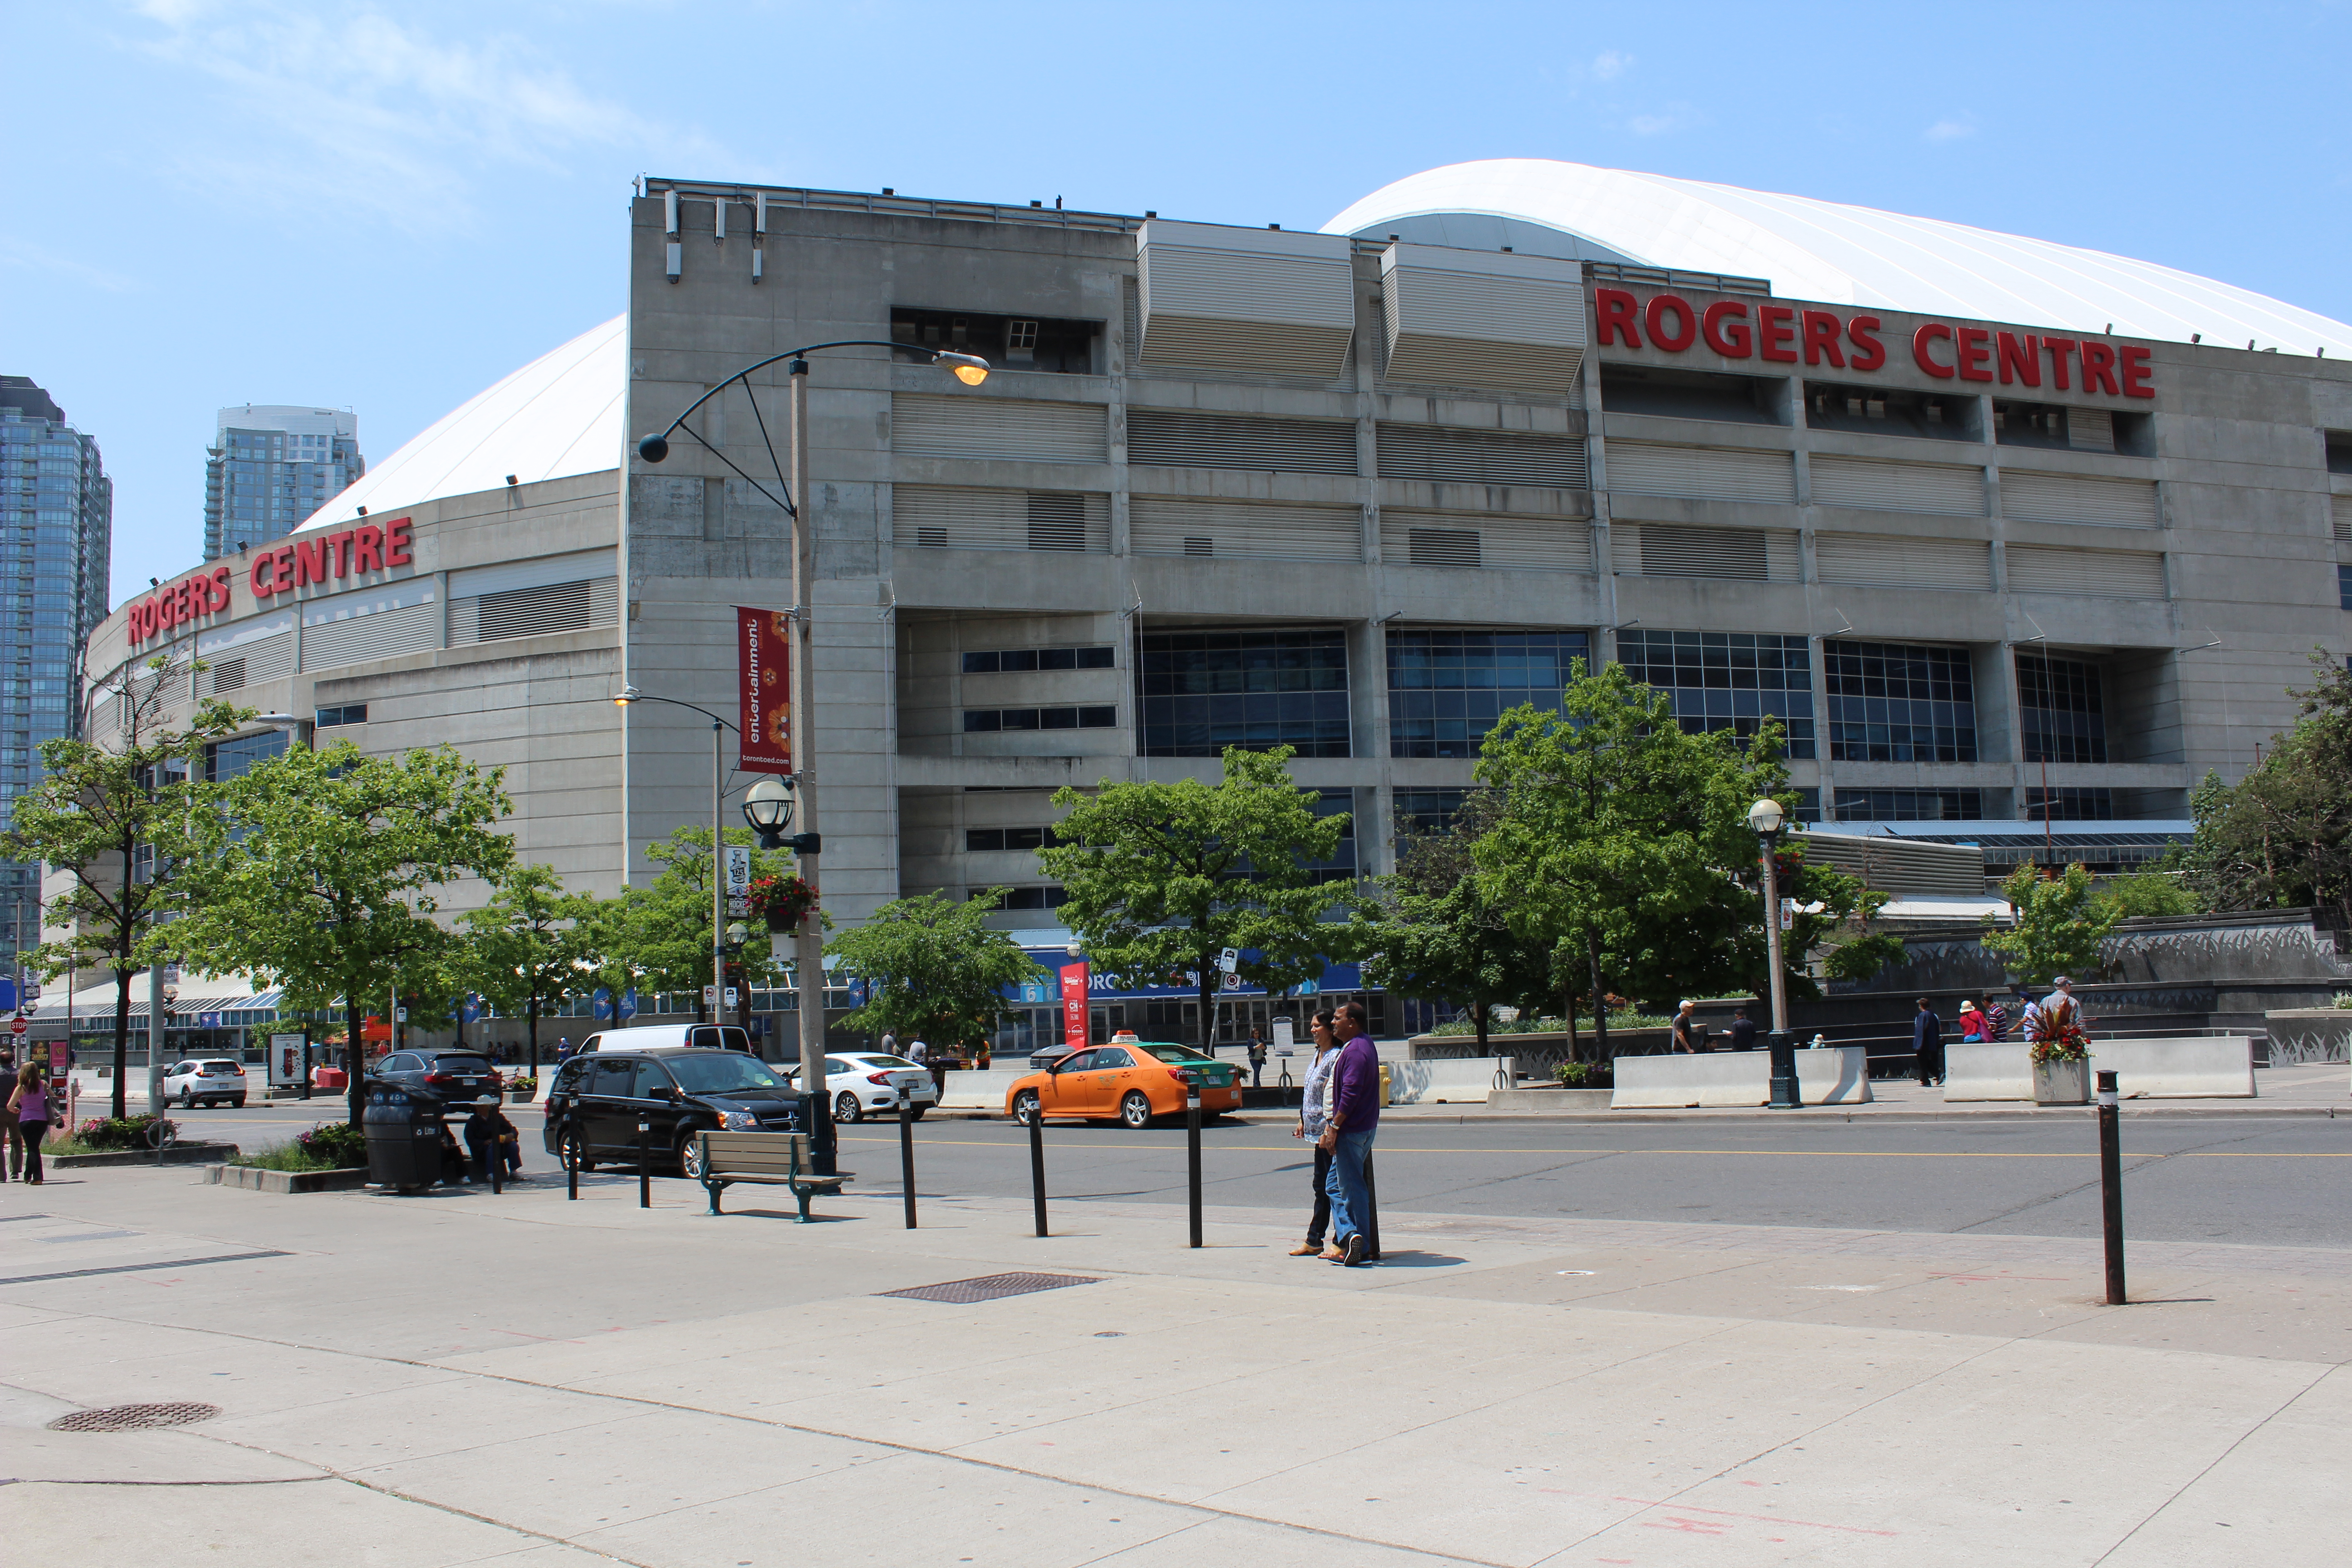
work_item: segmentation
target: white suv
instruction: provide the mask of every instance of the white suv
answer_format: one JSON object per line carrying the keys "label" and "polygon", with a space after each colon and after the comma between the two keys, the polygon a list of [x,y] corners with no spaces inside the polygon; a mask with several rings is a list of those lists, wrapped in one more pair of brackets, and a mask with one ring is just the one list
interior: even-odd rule
{"label": "white suv", "polygon": [[[917,1121],[938,1102],[938,1089],[928,1069],[897,1056],[876,1052],[831,1053],[826,1057],[827,1089],[837,1122],[857,1122],[869,1114],[897,1114],[904,1095]],[[793,1069],[793,1085],[798,1090],[797,1064],[785,1064]]]}
{"label": "white suv", "polygon": [[165,1100],[175,1100],[189,1110],[202,1104],[245,1107],[247,1094],[247,1079],[243,1067],[232,1059],[187,1059],[170,1067],[164,1079]]}

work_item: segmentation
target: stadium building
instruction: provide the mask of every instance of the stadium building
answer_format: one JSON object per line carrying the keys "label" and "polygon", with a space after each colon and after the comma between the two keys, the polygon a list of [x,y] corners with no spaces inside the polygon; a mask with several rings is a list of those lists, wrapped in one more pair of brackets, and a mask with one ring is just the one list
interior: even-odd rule
{"label": "stadium building", "polygon": [[[632,447],[753,361],[831,339],[894,341],[813,357],[807,496],[818,542],[815,761],[824,787],[826,901],[840,921],[901,893],[1012,887],[1003,922],[1050,958],[1067,943],[1034,859],[1061,784],[1215,773],[1224,744],[1292,744],[1296,779],[1354,818],[1344,868],[1390,869],[1395,824],[1442,817],[1469,787],[1478,736],[1504,707],[1556,697],[1572,660],[1625,663],[1697,728],[1787,721],[1795,779],[1819,819],[1949,839],[2042,840],[2123,865],[2180,833],[2189,790],[2209,769],[2233,779],[2292,714],[2307,653],[2352,642],[2352,327],[2217,281],[2071,247],[1821,202],[1544,161],[1504,161],[1430,171],[1369,195],[1316,233],[977,203],[649,178],[630,205],[626,312],[516,372],[372,469],[286,539],[202,563],[153,563],[166,588],[116,610],[89,642],[93,736],[139,660],[170,653],[172,688],[301,719],[217,749],[215,776],[310,733],[386,752],[446,741],[509,770],[520,851],[601,890],[652,876],[644,847],[709,814],[709,722],[683,708],[611,701],[623,685],[733,715],[737,606],[789,604],[790,560],[770,447],[785,431],[782,363],[706,401],[656,467]],[[1097,1015],[1149,1029],[1185,1026],[1176,994],[1099,996]],[[938,347],[982,354],[997,370],[971,388],[926,362]],[[1244,994],[1224,1027],[1245,1034],[1268,1004]]]}

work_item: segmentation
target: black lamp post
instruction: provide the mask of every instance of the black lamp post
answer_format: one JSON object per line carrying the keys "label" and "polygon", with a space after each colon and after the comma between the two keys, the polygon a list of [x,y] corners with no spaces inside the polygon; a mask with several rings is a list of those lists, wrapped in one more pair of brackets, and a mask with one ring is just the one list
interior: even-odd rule
{"label": "black lamp post", "polygon": [[1771,1108],[1801,1109],[1801,1088],[1794,1061],[1795,1036],[1788,1027],[1780,919],[1780,899],[1777,884],[1776,856],[1785,813],[1779,804],[1769,797],[1757,800],[1748,813],[1748,821],[1759,838],[1765,921],[1768,936],[1771,1029],[1768,1041],[1771,1070]]}

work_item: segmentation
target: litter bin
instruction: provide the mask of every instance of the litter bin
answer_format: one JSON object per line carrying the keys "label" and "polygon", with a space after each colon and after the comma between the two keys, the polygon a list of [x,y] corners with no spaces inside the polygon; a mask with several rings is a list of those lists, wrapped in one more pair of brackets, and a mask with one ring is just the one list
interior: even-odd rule
{"label": "litter bin", "polygon": [[413,1192],[431,1186],[442,1177],[443,1153],[440,1141],[443,1126],[442,1108],[436,1100],[378,1084],[368,1089],[362,1123],[368,1153],[370,1182],[403,1192]]}

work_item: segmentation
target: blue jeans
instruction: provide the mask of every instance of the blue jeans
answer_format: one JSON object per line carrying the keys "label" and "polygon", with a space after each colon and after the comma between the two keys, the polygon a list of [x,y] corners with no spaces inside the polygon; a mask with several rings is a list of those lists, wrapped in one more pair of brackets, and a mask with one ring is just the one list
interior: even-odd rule
{"label": "blue jeans", "polygon": [[1377,1131],[1376,1127],[1360,1131],[1342,1131],[1337,1138],[1326,1187],[1331,1201],[1331,1238],[1336,1245],[1360,1231],[1362,1222],[1369,1217],[1369,1194],[1364,1168]]}

